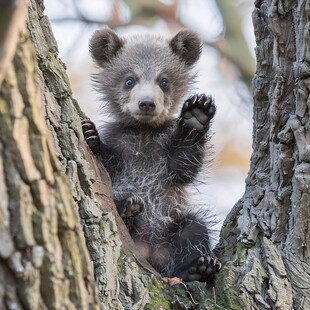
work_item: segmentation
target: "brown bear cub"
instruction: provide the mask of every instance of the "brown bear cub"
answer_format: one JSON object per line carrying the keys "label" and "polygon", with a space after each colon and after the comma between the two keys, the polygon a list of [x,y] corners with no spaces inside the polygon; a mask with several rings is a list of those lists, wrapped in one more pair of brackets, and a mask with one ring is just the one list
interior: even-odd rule
{"label": "brown bear cub", "polygon": [[181,31],[170,40],[166,40],[160,37],[148,35],[121,38],[110,29],[103,29],[95,32],[90,41],[90,50],[93,59],[102,70],[94,77],[98,91],[103,95],[103,101],[113,120],[97,131],[93,123],[87,120],[83,122],[84,135],[92,151],[102,160],[112,179],[114,201],[120,214],[126,223],[133,239],[146,258],[161,275],[168,277],[178,277],[186,281],[209,281],[222,265],[213,255],[210,246],[210,229],[206,212],[189,206],[186,190],[187,185],[194,181],[203,164],[210,123],[216,110],[212,97],[202,94],[194,95],[185,100],[180,115],[176,120],[174,116],[184,99],[195,76],[190,71],[201,55],[202,42],[196,33],[186,30]]}

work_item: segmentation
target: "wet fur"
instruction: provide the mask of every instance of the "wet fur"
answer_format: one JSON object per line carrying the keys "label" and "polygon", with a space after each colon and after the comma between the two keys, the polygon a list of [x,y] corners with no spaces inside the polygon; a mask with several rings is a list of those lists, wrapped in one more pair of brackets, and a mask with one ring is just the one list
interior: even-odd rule
{"label": "wet fur", "polygon": [[[127,40],[122,39],[109,30],[105,29],[96,32],[89,43],[92,56],[98,65],[104,69],[94,77],[98,90],[102,95],[107,108],[115,118],[115,121],[99,129],[100,144],[98,152],[111,177],[114,199],[119,210],[123,209],[126,199],[133,197],[141,197],[144,204],[142,212],[126,220],[130,233],[141,251],[154,267],[164,276],[177,276],[187,280],[191,279],[187,271],[195,259],[207,255],[212,255],[210,247],[210,235],[207,212],[193,208],[189,205],[186,187],[193,182],[201,168],[204,160],[206,144],[208,140],[207,128],[203,131],[192,130],[174,119],[174,113],[180,106],[193,80],[192,67],[199,57],[201,49],[201,42],[197,35],[189,31],[181,32],[169,41],[158,37],[150,36],[133,37]],[[159,116],[139,120],[124,106],[137,103],[130,102],[134,88],[130,91],[124,88],[124,77],[134,75],[137,80],[137,89],[147,83],[154,83],[154,96],[157,105],[162,105],[164,110]],[[162,76],[169,77],[169,90],[163,92],[157,85]]]}

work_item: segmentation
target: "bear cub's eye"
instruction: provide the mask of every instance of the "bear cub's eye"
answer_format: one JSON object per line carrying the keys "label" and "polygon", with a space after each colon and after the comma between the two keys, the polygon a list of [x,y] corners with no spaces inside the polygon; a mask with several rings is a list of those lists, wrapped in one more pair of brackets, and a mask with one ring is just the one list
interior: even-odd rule
{"label": "bear cub's eye", "polygon": [[163,90],[167,90],[169,86],[169,83],[167,79],[165,78],[163,78],[160,82],[160,86]]}
{"label": "bear cub's eye", "polygon": [[134,78],[130,77],[128,78],[127,78],[125,83],[126,87],[131,88],[135,85],[135,81]]}

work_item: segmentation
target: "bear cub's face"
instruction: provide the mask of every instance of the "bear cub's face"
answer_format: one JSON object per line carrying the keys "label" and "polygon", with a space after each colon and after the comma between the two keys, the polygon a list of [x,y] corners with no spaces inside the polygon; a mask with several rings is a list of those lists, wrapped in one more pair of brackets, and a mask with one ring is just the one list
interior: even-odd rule
{"label": "bear cub's face", "polygon": [[159,37],[148,35],[134,36],[127,39],[120,38],[116,33],[109,29],[103,29],[95,32],[90,41],[90,49],[92,57],[99,67],[103,69],[97,76],[96,80],[98,90],[103,94],[103,98],[114,115],[121,121],[128,124],[140,122],[153,126],[157,126],[173,118],[174,113],[187,93],[189,86],[193,81],[192,68],[199,58],[201,51],[202,43],[197,34],[188,30],[182,30],[169,41]]}

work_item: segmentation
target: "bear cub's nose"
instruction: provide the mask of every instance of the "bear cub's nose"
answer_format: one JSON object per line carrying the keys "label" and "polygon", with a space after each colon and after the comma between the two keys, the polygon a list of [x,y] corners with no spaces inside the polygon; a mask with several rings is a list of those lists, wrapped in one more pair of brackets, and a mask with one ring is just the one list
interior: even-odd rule
{"label": "bear cub's nose", "polygon": [[149,97],[143,97],[139,102],[139,109],[143,112],[151,112],[155,110],[156,106],[153,98]]}

